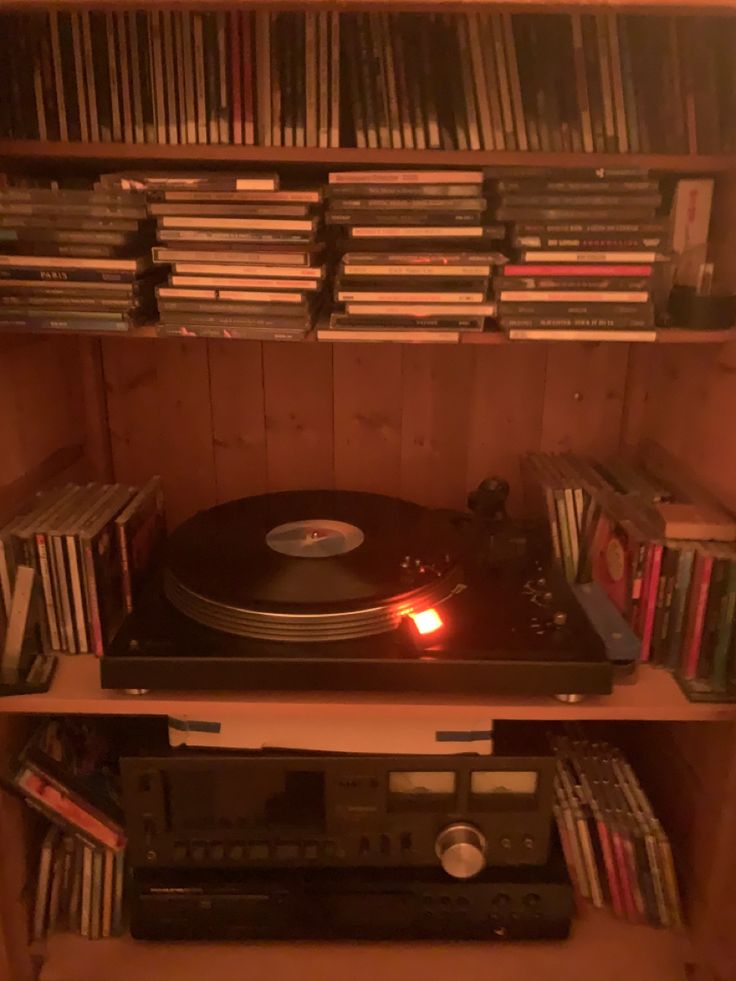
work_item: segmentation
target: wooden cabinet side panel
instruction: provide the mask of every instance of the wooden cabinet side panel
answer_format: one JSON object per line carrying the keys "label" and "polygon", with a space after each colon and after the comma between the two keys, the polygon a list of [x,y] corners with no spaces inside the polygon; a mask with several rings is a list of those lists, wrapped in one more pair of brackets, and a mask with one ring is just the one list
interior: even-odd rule
{"label": "wooden cabinet side panel", "polygon": [[662,350],[649,376],[648,389],[639,434],[641,439],[653,441],[685,464],[709,490],[731,508],[736,508],[736,357],[736,342],[713,350],[697,347],[686,350],[671,348]]}
{"label": "wooden cabinet side panel", "polygon": [[[0,856],[0,981],[34,981],[36,974],[29,947],[30,904],[33,900],[35,869],[28,865],[36,860],[37,850],[33,845],[33,815],[22,802],[0,789],[0,841],[2,849]],[[27,737],[28,727],[27,720],[0,716],[0,764],[4,770],[17,753]]]}
{"label": "wooden cabinet side panel", "polygon": [[736,866],[736,725],[729,723],[694,723],[660,724],[648,723],[616,728],[616,742],[623,742],[638,774],[671,840],[686,911],[698,981],[731,981],[736,975],[736,902],[733,895],[733,882]]}
{"label": "wooden cabinet side panel", "polygon": [[85,439],[83,400],[76,338],[0,337],[0,513],[12,510],[32,491],[56,476],[72,471],[80,477],[85,469],[84,449]]}

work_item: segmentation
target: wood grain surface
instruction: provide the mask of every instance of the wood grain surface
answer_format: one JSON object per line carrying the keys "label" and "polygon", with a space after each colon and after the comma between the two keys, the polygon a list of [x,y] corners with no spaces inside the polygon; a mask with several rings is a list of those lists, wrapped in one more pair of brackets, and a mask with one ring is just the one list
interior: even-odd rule
{"label": "wood grain surface", "polygon": [[112,339],[102,342],[114,478],[138,484],[151,472],[163,473],[170,520],[175,525],[199,508],[234,497],[266,491],[323,487],[367,490],[401,496],[429,506],[463,507],[467,493],[485,477],[496,473],[511,480],[513,512],[521,511],[519,456],[536,448],[606,454],[617,450],[624,427],[630,345],[576,344],[437,347],[432,345],[342,345],[168,341],[151,344]]}

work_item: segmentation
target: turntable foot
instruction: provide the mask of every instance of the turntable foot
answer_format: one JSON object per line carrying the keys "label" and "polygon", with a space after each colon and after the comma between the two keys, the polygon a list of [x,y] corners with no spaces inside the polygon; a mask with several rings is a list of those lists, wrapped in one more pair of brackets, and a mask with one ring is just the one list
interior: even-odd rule
{"label": "turntable foot", "polygon": [[131,696],[139,696],[144,695],[150,692],[150,689],[144,688],[123,688],[123,694]]}
{"label": "turntable foot", "polygon": [[567,704],[577,704],[585,700],[586,696],[584,694],[576,693],[560,693],[553,696],[558,700]]}

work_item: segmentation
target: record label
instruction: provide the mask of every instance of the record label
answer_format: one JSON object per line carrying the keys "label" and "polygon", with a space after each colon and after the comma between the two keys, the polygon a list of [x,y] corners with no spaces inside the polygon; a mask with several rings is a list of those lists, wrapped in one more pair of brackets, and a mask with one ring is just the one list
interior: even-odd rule
{"label": "record label", "polygon": [[326,519],[307,519],[300,521],[290,522],[276,526],[266,536],[266,543],[272,550],[284,555],[301,558],[324,558],[348,553],[359,547],[364,541],[364,534],[357,526],[348,523]]}

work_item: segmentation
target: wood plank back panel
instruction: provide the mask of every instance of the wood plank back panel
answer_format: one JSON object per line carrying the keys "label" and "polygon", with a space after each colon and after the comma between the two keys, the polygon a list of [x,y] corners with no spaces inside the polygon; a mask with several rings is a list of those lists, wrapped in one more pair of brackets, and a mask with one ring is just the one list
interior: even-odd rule
{"label": "wood plank back panel", "polygon": [[472,395],[474,350],[460,347],[445,349],[439,346],[406,346],[403,351],[402,428],[402,455],[401,496],[425,505],[439,507],[462,506],[467,492],[468,433]]}
{"label": "wood plank back panel", "polygon": [[113,467],[116,479],[138,484],[153,472],[162,472],[172,527],[198,508],[235,497],[269,490],[332,487],[396,494],[430,506],[463,507],[468,490],[489,474],[505,475],[512,483],[511,511],[523,511],[518,462],[520,453],[541,447],[607,453],[616,450],[621,435],[628,360],[628,348],[576,344],[503,346],[353,345],[173,341],[151,344],[113,338],[102,342]]}
{"label": "wood plank back panel", "polygon": [[268,486],[267,469],[263,375],[263,352],[261,344],[235,344],[226,340],[209,342],[209,356],[213,449],[217,501],[221,502],[241,497],[265,492]]}
{"label": "wood plank back panel", "polygon": [[211,505],[216,499],[208,352],[206,347],[181,340],[168,340],[157,346],[158,418],[160,432],[159,447],[159,465],[165,478],[165,492],[171,504],[168,514],[175,526],[198,511]]}
{"label": "wood plank back panel", "polygon": [[158,344],[133,345],[121,338],[102,340],[103,364],[106,389],[112,460],[116,480],[139,484],[160,470],[158,447],[159,441],[159,428],[157,390]]}
{"label": "wood plank back panel", "polygon": [[467,485],[472,488],[494,471],[510,481],[509,512],[515,515],[526,513],[528,507],[524,497],[519,463],[521,454],[539,448],[541,444],[547,365],[547,347],[542,345],[526,345],[522,347],[511,346],[498,349],[480,349],[476,352],[468,446]]}
{"label": "wood plank back panel", "polygon": [[617,450],[620,442],[628,363],[628,345],[601,344],[565,344],[549,345],[541,443],[543,449],[551,452],[568,451],[606,455]]}
{"label": "wood plank back panel", "polygon": [[110,439],[115,479],[138,486],[155,473],[162,473],[169,519],[172,527],[215,501],[215,472],[213,460],[212,413],[210,401],[209,365],[206,348],[179,340],[163,341],[153,345],[127,345],[118,338],[102,342],[110,428]]}
{"label": "wood plank back panel", "polygon": [[398,346],[375,344],[336,345],[333,354],[334,486],[343,489],[386,493],[398,496],[401,492],[402,426],[402,352]]}
{"label": "wood plank back panel", "polygon": [[268,490],[282,490],[328,488],[334,485],[334,462],[332,352],[329,345],[264,342],[263,363]]}

